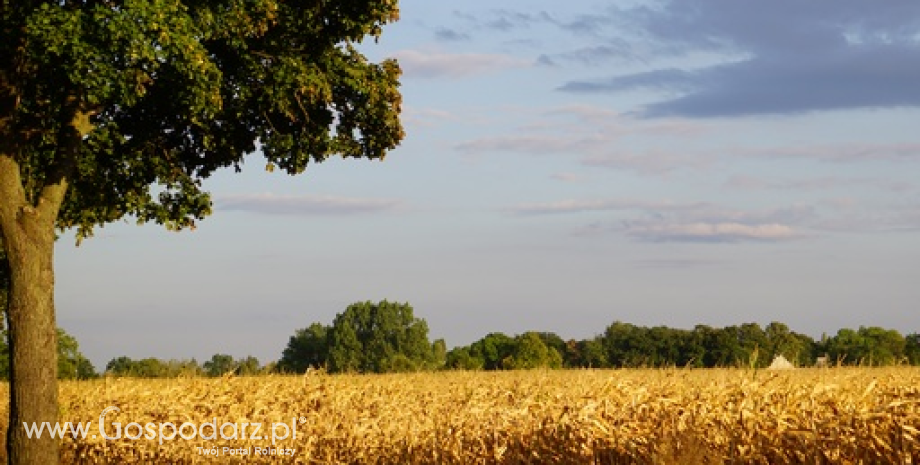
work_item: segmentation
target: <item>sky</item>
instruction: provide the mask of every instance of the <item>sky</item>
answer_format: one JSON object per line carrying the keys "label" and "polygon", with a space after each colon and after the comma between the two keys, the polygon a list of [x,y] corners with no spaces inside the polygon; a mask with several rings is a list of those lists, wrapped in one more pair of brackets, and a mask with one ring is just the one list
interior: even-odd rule
{"label": "sky", "polygon": [[920,1],[890,0],[882,3],[852,0],[745,2],[730,0],[592,1],[505,0],[454,2],[401,0],[401,20],[386,27],[379,41],[360,46],[371,60],[396,57],[402,66],[404,142],[383,161],[331,159],[296,177],[267,172],[259,154],[247,159],[242,173],[220,172],[205,182],[215,201],[214,213],[194,231],[169,232],[155,225],[111,224],[76,248],[70,235],[57,242],[57,320],[99,369],[117,356],[208,360],[216,352],[276,361],[295,330],[317,322],[328,324],[351,303],[368,300],[408,302],[429,325],[431,339],[444,338],[449,346],[466,345],[490,332],[554,331],[564,338],[592,338],[614,321],[685,328],[779,321],[816,338],[844,327],[881,326],[907,333],[920,331],[920,49]]}

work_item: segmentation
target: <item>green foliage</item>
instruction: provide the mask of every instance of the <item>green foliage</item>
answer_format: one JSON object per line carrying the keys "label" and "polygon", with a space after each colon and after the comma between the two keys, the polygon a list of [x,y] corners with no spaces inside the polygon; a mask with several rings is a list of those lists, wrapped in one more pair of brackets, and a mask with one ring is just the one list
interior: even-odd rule
{"label": "green foliage", "polygon": [[507,361],[513,354],[516,344],[514,339],[500,332],[498,333],[490,333],[480,340],[473,343],[470,347],[469,354],[475,359],[482,360],[483,368],[487,370],[496,370],[505,369],[509,363]]}
{"label": "green foliage", "polygon": [[155,358],[147,358],[135,361],[127,357],[120,357],[109,362],[106,367],[106,373],[116,376],[126,376],[144,378],[153,378],[166,377],[168,372],[167,364],[160,360]]}
{"label": "green foliage", "polygon": [[920,333],[911,333],[905,337],[905,356],[911,365],[920,365]]}
{"label": "green foliage", "polygon": [[446,343],[444,339],[438,339],[433,342],[432,347],[432,369],[438,369],[442,368],[446,365],[447,359],[447,348]]}
{"label": "green foliage", "polygon": [[205,362],[202,366],[204,375],[213,377],[217,377],[228,374],[236,374],[244,376],[251,375],[256,375],[262,371],[258,359],[251,356],[238,360],[231,356],[226,354],[214,354],[210,360]]}
{"label": "green foliage", "polygon": [[204,371],[207,376],[217,377],[229,373],[235,372],[237,368],[237,363],[232,356],[225,354],[216,354],[208,361],[204,362],[203,367]]}
{"label": "green foliage", "polygon": [[92,364],[79,350],[79,345],[76,339],[59,327],[57,336],[58,338],[58,379],[86,379],[95,378],[97,375]]}
{"label": "green foliage", "polygon": [[556,368],[562,368],[562,358],[559,352],[554,348],[547,345],[540,333],[532,332],[527,332],[515,338],[515,344],[512,355],[504,361],[506,368],[515,369]]}
{"label": "green foliage", "polygon": [[200,189],[202,179],[222,167],[240,167],[245,155],[260,149],[271,165],[294,175],[332,155],[380,159],[404,137],[399,117],[401,98],[397,89],[400,69],[394,60],[371,64],[353,45],[367,37],[378,37],[383,25],[399,18],[395,0],[333,2],[172,0],[130,0],[122,2],[7,2],[2,8],[0,39],[0,155],[12,157],[20,169],[28,199],[34,203],[45,185],[66,178],[72,186],[57,220],[60,227],[77,227],[80,237],[91,234],[93,227],[130,215],[140,222],[154,221],[175,228],[187,227],[210,212],[210,197]]}
{"label": "green foliage", "polygon": [[608,367],[607,355],[603,345],[603,340],[600,336],[595,338],[578,341],[572,339],[566,343],[564,362],[564,367],[581,368],[601,368]]}
{"label": "green foliage", "polygon": [[458,347],[449,351],[446,356],[446,362],[445,367],[449,369],[462,370],[483,370],[486,362],[481,358],[472,356],[469,347]]}
{"label": "green foliage", "polygon": [[277,370],[284,373],[303,373],[309,368],[319,368],[325,365],[329,356],[329,348],[328,335],[330,328],[319,323],[313,323],[307,328],[297,330],[290,339],[277,365]]}
{"label": "green foliage", "polygon": [[106,364],[105,374],[111,376],[146,378],[196,377],[204,373],[201,367],[195,359],[183,360],[162,360],[155,358],[146,358],[138,360],[134,360],[126,356],[122,356],[113,359]]}
{"label": "green foliage", "polygon": [[392,371],[413,371],[427,369],[434,366],[434,355],[432,345],[428,338],[428,327],[426,321],[414,317],[412,307],[408,304],[391,303],[385,300],[379,303],[364,302],[352,304],[342,313],[336,316],[332,327],[328,333],[329,350],[328,361],[329,372],[365,372],[380,373]]}
{"label": "green foliage", "polygon": [[[57,331],[58,349],[58,379],[75,380],[91,379],[98,376],[91,362],[80,352],[78,343],[75,338],[59,327]],[[10,376],[10,357],[6,331],[2,331],[0,338],[0,379],[9,380]]]}
{"label": "green foliage", "polygon": [[888,330],[878,327],[861,327],[856,331],[845,328],[838,331],[836,335],[823,341],[822,349],[827,352],[832,362],[850,365],[860,365],[879,366],[900,363],[906,359],[910,360],[908,352],[908,340],[896,330]]}
{"label": "green foliage", "polygon": [[250,376],[259,374],[265,371],[263,367],[260,366],[258,359],[252,356],[247,356],[247,357],[236,361],[237,366],[236,371],[239,376]]}

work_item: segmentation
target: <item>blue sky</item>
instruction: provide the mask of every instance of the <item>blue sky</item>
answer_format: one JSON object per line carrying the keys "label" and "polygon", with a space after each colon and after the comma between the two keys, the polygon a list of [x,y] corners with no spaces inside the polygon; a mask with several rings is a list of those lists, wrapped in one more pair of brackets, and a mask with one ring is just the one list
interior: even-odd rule
{"label": "blue sky", "polygon": [[58,323],[75,336],[99,370],[114,356],[209,359],[214,352],[276,360],[294,331],[316,321],[328,323],[351,302],[387,299],[410,303],[429,324],[432,338],[444,337],[450,346],[467,344],[491,331],[553,330],[565,338],[589,338],[614,321],[677,327],[780,321],[814,336],[846,327],[877,325],[909,332],[920,331],[920,178],[920,3],[909,1],[738,2],[733,0],[625,1],[620,2],[507,0],[462,3],[401,0],[402,20],[385,28],[380,42],[362,45],[370,58],[397,57],[402,65],[406,141],[382,162],[331,159],[298,177],[266,173],[260,156],[249,157],[242,173],[222,172],[205,182],[215,198],[215,212],[193,232],[170,233],[154,225],[110,224],[78,248],[67,237],[56,246]]}

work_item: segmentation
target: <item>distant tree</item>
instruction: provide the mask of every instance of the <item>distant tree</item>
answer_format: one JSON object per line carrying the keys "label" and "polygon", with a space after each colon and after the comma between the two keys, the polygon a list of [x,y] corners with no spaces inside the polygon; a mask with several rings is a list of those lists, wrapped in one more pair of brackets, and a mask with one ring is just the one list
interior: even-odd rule
{"label": "distant tree", "polygon": [[447,350],[446,343],[444,339],[438,339],[433,342],[432,347],[432,369],[439,369],[443,368],[446,364],[447,360]]}
{"label": "distant tree", "polygon": [[591,339],[579,340],[571,339],[567,341],[564,353],[562,355],[564,368],[606,368],[608,365],[606,357],[606,352],[603,345],[603,338],[600,336]]}
{"label": "distant tree", "polygon": [[128,377],[149,378],[155,378],[168,377],[170,371],[169,364],[156,358],[147,358],[139,360],[134,360],[126,356],[121,356],[110,361],[106,366],[106,373],[111,375]]}
{"label": "distant tree", "polygon": [[238,369],[238,364],[231,355],[223,354],[214,354],[211,359],[203,364],[204,371],[207,376],[218,377],[229,373],[233,373]]}
{"label": "distant tree", "polygon": [[499,370],[504,369],[507,359],[512,356],[516,343],[514,339],[500,332],[494,332],[488,334],[484,337],[470,345],[469,352],[470,357],[476,360],[482,360],[484,370]]}
{"label": "distant tree", "polygon": [[579,348],[581,353],[582,366],[592,368],[605,368],[610,367],[606,352],[603,345],[603,339],[600,337],[596,337],[592,339],[586,340],[579,344]]}
{"label": "distant tree", "polygon": [[157,378],[166,377],[168,373],[168,367],[163,361],[157,358],[150,357],[139,360],[135,363],[134,370],[134,376],[144,378]]}
{"label": "distant tree", "polygon": [[763,368],[769,366],[773,359],[770,352],[770,344],[765,332],[758,323],[745,323],[735,328],[740,349],[736,362],[746,367],[753,366],[759,368]]}
{"label": "distant tree", "polygon": [[833,336],[826,338],[823,345],[829,356],[832,364],[842,363],[843,364],[857,364],[864,360],[867,360],[868,354],[868,347],[862,336],[852,329],[846,328],[842,328]]}
{"label": "distant tree", "polygon": [[564,354],[566,350],[566,342],[559,336],[553,332],[536,332],[537,335],[543,342],[547,347],[555,349],[560,355]]}
{"label": "distant tree", "polygon": [[911,365],[920,365],[920,333],[910,333],[905,338],[905,355]]}
{"label": "distant tree", "polygon": [[485,366],[485,361],[481,358],[473,356],[469,347],[458,347],[449,351],[446,356],[446,368],[458,370],[483,370]]}
{"label": "distant tree", "polygon": [[905,357],[906,339],[896,330],[883,328],[874,326],[872,327],[860,327],[858,333],[862,338],[865,344],[869,365],[882,366],[894,365],[902,361]]}
{"label": "distant tree", "polygon": [[165,362],[166,377],[195,377],[203,374],[203,369],[194,358],[190,359],[172,359]]}
{"label": "distant tree", "polygon": [[366,302],[351,304],[344,313],[338,314],[328,335],[329,349],[329,364],[328,369],[332,372],[370,372],[379,373],[391,371],[408,371],[425,369],[433,364],[433,356],[432,345],[428,338],[428,327],[425,320],[416,318],[410,305],[390,302],[385,300],[378,303]]}
{"label": "distant tree", "polygon": [[616,321],[606,328],[603,338],[608,360],[613,367],[631,367],[652,366],[654,360],[655,348],[651,340],[648,336],[648,330],[629,323]]}
{"label": "distant tree", "polygon": [[516,343],[512,355],[505,360],[506,368],[513,369],[558,368],[562,368],[562,357],[556,349],[547,345],[540,333],[532,332],[526,332],[514,339]]}
{"label": "distant tree", "polygon": [[[72,336],[62,329],[58,328],[57,334],[58,354],[58,361],[57,378],[65,380],[82,380],[94,378],[98,376],[91,362],[80,352],[77,340]],[[9,380],[10,374],[8,336],[7,331],[2,331],[0,338],[0,379]]]}
{"label": "distant tree", "polygon": [[115,376],[132,376],[134,369],[134,362],[130,357],[124,356],[120,356],[109,361],[106,366],[105,371],[108,374]]}
{"label": "distant tree", "polygon": [[330,328],[319,323],[313,323],[308,328],[297,330],[290,339],[277,365],[278,370],[285,373],[304,373],[309,367],[318,368],[327,364],[329,355],[329,348],[328,335]]}
{"label": "distant tree", "polygon": [[711,355],[713,364],[709,366],[721,367],[728,367],[747,366],[753,347],[746,347],[742,346],[738,326],[733,325],[724,327],[715,330],[707,346],[707,353]]}
{"label": "distant tree", "polygon": [[251,376],[256,375],[262,372],[262,368],[257,358],[252,356],[248,356],[244,358],[236,361],[237,369],[237,374],[241,376]]}
{"label": "distant tree", "polygon": [[58,328],[58,379],[86,379],[95,378],[97,375],[91,362],[80,352],[77,340],[62,329]]}
{"label": "distant tree", "polygon": [[646,362],[648,366],[654,367],[675,366],[679,358],[682,342],[678,330],[662,326],[656,326],[649,328],[642,328],[642,332],[648,348],[650,356]]}

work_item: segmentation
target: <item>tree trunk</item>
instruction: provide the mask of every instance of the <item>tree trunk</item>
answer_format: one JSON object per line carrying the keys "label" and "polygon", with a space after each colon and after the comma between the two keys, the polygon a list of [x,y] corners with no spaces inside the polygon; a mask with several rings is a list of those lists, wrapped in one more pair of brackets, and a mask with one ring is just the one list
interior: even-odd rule
{"label": "tree trunk", "polygon": [[56,327],[53,297],[54,292],[53,257],[54,238],[52,234],[36,234],[41,237],[24,237],[12,241],[7,233],[5,244],[7,248],[12,281],[8,312],[11,377],[10,381],[11,391],[10,418],[7,437],[8,461],[12,464],[53,464],[59,462],[60,439],[51,437],[47,427],[40,437],[29,437],[24,424],[40,426],[45,421],[51,427],[58,419],[57,354]]}
{"label": "tree trunk", "polygon": [[[10,287],[7,313],[10,356],[10,416],[7,434],[7,459],[10,464],[59,464],[61,439],[49,436],[48,428],[55,426],[58,419],[57,351],[57,333],[53,300],[54,292],[53,258],[55,235],[55,222],[67,188],[67,182],[62,178],[45,186],[33,203],[28,200],[20,175],[20,166],[11,156],[0,153],[0,227],[9,268]],[[46,425],[41,437],[29,437],[25,425],[39,427]]]}

